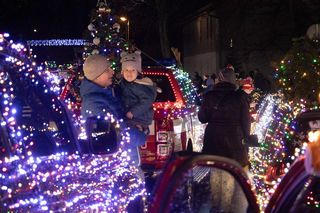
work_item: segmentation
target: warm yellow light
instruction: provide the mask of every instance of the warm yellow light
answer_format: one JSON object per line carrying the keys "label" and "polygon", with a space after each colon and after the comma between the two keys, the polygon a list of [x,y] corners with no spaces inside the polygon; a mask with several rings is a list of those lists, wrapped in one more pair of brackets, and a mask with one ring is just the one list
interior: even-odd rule
{"label": "warm yellow light", "polygon": [[120,18],[121,21],[127,21],[128,19],[126,17],[122,16]]}
{"label": "warm yellow light", "polygon": [[311,142],[316,142],[320,141],[320,131],[318,130],[316,131],[310,131],[308,134],[308,140]]}

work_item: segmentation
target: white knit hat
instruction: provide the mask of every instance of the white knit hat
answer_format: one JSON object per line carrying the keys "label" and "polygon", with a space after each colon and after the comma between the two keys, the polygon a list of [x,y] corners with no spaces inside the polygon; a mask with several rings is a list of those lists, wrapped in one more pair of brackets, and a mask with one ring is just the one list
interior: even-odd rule
{"label": "white knit hat", "polygon": [[102,74],[105,70],[111,66],[110,62],[107,59],[107,58],[101,55],[90,55],[85,61],[83,65],[84,74],[87,79],[90,80],[94,80]]}
{"label": "white knit hat", "polygon": [[122,64],[122,70],[124,70],[130,67],[135,69],[139,72],[141,73],[142,72],[141,57],[141,52],[139,51],[135,51],[134,53],[122,52],[120,56],[121,56],[121,61],[120,61]]}

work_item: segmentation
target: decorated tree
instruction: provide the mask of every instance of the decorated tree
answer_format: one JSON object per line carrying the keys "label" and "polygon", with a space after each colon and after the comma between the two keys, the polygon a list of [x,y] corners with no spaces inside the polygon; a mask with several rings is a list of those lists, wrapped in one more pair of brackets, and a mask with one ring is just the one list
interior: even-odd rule
{"label": "decorated tree", "polygon": [[110,7],[106,0],[98,0],[96,8],[92,13],[91,18],[86,35],[88,42],[84,47],[83,58],[84,59],[93,54],[100,54],[104,55],[109,58],[115,71],[119,71],[120,63],[120,54],[122,50],[128,51],[128,42],[124,39],[123,39],[121,34],[119,21],[117,17],[113,15]]}
{"label": "decorated tree", "polygon": [[294,39],[294,44],[276,68],[275,77],[279,90],[277,94],[267,95],[259,107],[258,118],[254,126],[253,132],[258,135],[260,147],[250,149],[251,166],[251,170],[254,175],[254,181],[262,209],[265,207],[267,201],[274,190],[274,187],[290,165],[303,151],[306,140],[306,132],[300,132],[296,119],[299,114],[306,110],[315,110],[319,108],[320,76],[320,52],[318,40],[311,40],[303,38]]}
{"label": "decorated tree", "polygon": [[[100,54],[106,56],[111,63],[112,68],[117,72],[121,71],[120,70],[120,53],[124,50],[129,52],[129,42],[122,37],[123,31],[120,30],[119,17],[113,15],[110,6],[106,0],[98,0],[97,3],[96,8],[92,11],[91,18],[88,28],[85,34],[86,40],[89,41],[85,44],[83,52],[83,61],[90,55],[96,54]],[[60,95],[60,99],[65,101],[70,109],[77,115],[79,115],[81,102],[80,91],[79,86],[81,81],[83,77],[83,72],[81,64],[84,62],[82,61],[77,61],[70,69],[66,69],[69,71],[69,77],[62,82],[64,86],[61,90]],[[127,29],[123,32],[128,32]]]}
{"label": "decorated tree", "polygon": [[308,107],[318,105],[318,101],[320,93],[320,43],[307,39],[303,38],[295,39],[291,49],[286,55],[276,70],[277,71],[275,75],[279,88],[281,89],[285,97],[285,99],[295,101],[299,101],[299,99],[304,99]]}

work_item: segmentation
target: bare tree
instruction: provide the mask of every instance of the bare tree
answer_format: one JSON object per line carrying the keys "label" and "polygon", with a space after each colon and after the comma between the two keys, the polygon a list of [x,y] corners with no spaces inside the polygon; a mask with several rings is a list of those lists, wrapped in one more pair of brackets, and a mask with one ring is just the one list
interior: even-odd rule
{"label": "bare tree", "polygon": [[155,12],[156,24],[158,29],[160,42],[161,49],[161,53],[163,57],[169,57],[171,56],[170,45],[168,27],[168,22],[169,20],[180,8],[182,6],[183,0],[133,0],[131,1],[142,3],[146,5],[152,10]]}

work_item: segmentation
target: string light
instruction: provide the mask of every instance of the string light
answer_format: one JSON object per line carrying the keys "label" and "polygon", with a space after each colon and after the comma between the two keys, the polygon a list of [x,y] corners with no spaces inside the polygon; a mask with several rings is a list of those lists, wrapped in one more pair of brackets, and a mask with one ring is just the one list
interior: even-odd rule
{"label": "string light", "polygon": [[[52,135],[52,131],[56,129],[55,125],[45,121],[41,124],[42,128],[37,128],[31,124],[19,125],[16,119],[17,113],[16,105],[17,95],[16,85],[12,82],[8,72],[18,76],[26,84],[30,84],[30,88],[34,89],[46,96],[51,104],[44,107],[57,116],[65,113],[61,104],[48,84],[40,78],[39,74],[47,73],[42,68],[38,68],[30,59],[19,45],[8,45],[8,41],[4,40],[0,43],[2,51],[11,59],[4,61],[6,70],[0,70],[0,81],[1,105],[3,103],[1,125],[7,127],[11,145],[10,155],[2,154],[0,158],[0,179],[1,211],[20,211],[24,212],[55,211],[82,211],[86,210],[110,212],[125,212],[127,205],[139,195],[145,196],[144,181],[130,157],[131,150],[124,149],[130,140],[129,130],[121,127],[122,120],[117,120],[109,113],[104,119],[116,127],[120,133],[120,146],[116,152],[108,155],[100,155],[84,154],[80,156],[79,152],[71,153],[61,151],[46,156],[36,157],[33,152],[36,143],[49,143],[36,137],[36,131]],[[68,138],[61,138],[61,141],[54,141],[57,148],[65,143],[72,143]],[[24,116],[28,116],[28,108],[25,108]],[[66,121],[61,121],[61,126],[68,125]],[[4,38],[1,33],[0,38]]]}
{"label": "string light", "polygon": [[31,40],[27,41],[28,46],[84,46],[88,44],[88,41],[83,39],[52,39],[48,40]]}

